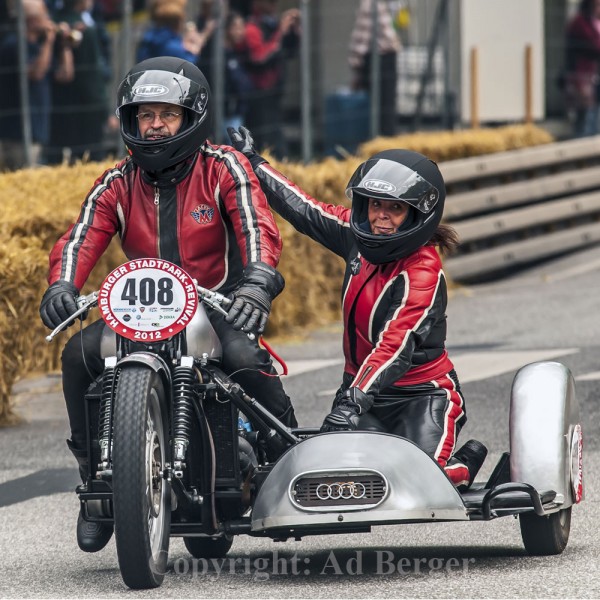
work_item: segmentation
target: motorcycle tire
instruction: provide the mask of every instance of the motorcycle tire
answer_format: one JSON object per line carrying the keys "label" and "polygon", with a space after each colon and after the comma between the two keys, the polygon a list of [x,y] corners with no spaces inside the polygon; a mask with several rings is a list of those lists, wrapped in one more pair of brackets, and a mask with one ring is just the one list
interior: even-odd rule
{"label": "motorcycle tire", "polygon": [[571,506],[546,516],[539,516],[532,512],[524,513],[520,514],[519,519],[522,538],[526,551],[531,555],[544,556],[560,554],[566,547],[569,539],[571,518]]}
{"label": "motorcycle tire", "polygon": [[116,387],[113,425],[113,498],[116,548],[122,577],[126,585],[133,589],[146,589],[160,586],[164,578],[167,564],[171,519],[171,485],[161,476],[169,459],[168,428],[164,387],[160,376],[154,371],[142,365],[131,365],[123,368],[119,374]]}
{"label": "motorcycle tire", "polygon": [[184,537],[184,543],[187,549],[192,556],[197,559],[204,558],[208,559],[213,558],[225,558],[233,543],[233,536],[225,535],[217,538],[205,537]]}

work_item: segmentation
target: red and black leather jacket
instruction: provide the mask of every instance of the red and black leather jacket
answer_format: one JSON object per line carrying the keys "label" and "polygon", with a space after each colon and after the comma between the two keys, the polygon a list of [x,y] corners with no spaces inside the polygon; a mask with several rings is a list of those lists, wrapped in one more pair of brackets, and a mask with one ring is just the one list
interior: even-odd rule
{"label": "red and black leather jacket", "polygon": [[346,263],[342,300],[344,327],[345,382],[375,397],[395,387],[420,384],[433,381],[448,374],[454,368],[445,348],[447,291],[445,279],[438,253],[434,247],[424,246],[408,257],[394,262],[378,265],[367,262],[359,253],[349,224],[350,208],[321,203],[305,193],[267,163],[262,163],[256,171],[270,205],[274,209],[300,232],[307,235],[345,259]]}
{"label": "red and black leather jacket", "polygon": [[49,284],[65,279],[81,289],[92,269],[116,233],[120,236],[121,244],[128,259],[147,257],[166,259],[179,265],[203,286],[226,293],[231,292],[242,279],[244,267],[259,261],[276,268],[281,252],[281,237],[258,181],[246,157],[229,147],[212,145],[207,142],[187,161],[183,174],[155,182],[129,159],[125,159],[99,177],[83,202],[79,218],[57,242],[50,255]]}

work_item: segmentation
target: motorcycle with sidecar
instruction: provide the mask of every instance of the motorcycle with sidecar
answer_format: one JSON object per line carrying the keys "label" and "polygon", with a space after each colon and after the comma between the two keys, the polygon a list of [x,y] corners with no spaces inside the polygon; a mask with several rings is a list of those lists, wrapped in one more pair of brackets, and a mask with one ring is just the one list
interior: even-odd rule
{"label": "motorcycle with sidecar", "polygon": [[[582,432],[572,374],[558,362],[538,362],[523,367],[514,378],[510,400],[509,451],[502,454],[489,479],[460,494],[436,461],[407,439],[375,431],[320,433],[318,428],[287,428],[220,369],[221,345],[207,315],[207,310],[225,311],[231,301],[219,293],[203,288],[178,266],[160,259],[138,259],[127,262],[111,272],[97,292],[79,298],[79,310],[69,321],[97,305],[106,324],[102,340],[103,372],[85,396],[89,477],[77,490],[85,520],[113,523],[119,566],[125,584],[136,590],[160,586],[166,573],[170,537],[179,535],[194,558],[224,558],[237,535],[247,535],[282,540],[320,534],[367,532],[376,525],[449,521],[486,521],[509,515],[518,516],[525,549],[532,555],[560,554],[568,543],[572,507],[583,499]],[[285,450],[278,460],[269,463],[265,447],[276,442]],[[68,325],[66,321],[48,336],[48,341]]]}

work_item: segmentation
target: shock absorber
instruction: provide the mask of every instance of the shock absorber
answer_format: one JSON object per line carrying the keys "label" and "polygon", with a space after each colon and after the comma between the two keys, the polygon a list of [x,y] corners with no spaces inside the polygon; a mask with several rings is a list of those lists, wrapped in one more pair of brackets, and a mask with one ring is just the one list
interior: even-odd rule
{"label": "shock absorber", "polygon": [[[173,428],[174,450],[174,460],[173,464],[175,477],[181,478],[183,474],[185,456],[189,443],[191,432],[193,409],[193,389],[195,382],[195,373],[193,369],[193,358],[190,357],[183,357],[180,365],[174,368],[172,383],[173,387]],[[191,362],[185,359],[191,358]]]}
{"label": "shock absorber", "polygon": [[103,374],[100,404],[98,437],[101,452],[99,470],[104,471],[110,469],[110,449],[112,434],[112,417],[115,374],[116,356],[114,360],[106,359],[105,364],[105,369]]}

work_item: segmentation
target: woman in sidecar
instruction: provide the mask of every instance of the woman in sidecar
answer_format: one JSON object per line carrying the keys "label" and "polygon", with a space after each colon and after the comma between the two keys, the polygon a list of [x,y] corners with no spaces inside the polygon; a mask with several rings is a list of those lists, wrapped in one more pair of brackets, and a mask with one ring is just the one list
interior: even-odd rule
{"label": "woman in sidecar", "polygon": [[346,195],[352,202],[351,208],[319,202],[301,190],[254,151],[249,130],[230,131],[233,145],[249,157],[271,207],[296,228],[345,259],[346,269],[342,293],[345,367],[342,384],[336,394],[331,411],[324,420],[320,431],[357,430],[383,431],[408,438],[437,460],[454,484],[463,490],[469,487],[488,453],[484,445],[472,439],[454,453],[458,435],[466,420],[465,404],[456,372],[445,347],[447,287],[438,250],[448,252],[457,245],[457,236],[452,227],[441,224],[445,195],[444,180],[437,165],[422,154],[401,149],[381,151],[360,165],[347,185]]}

